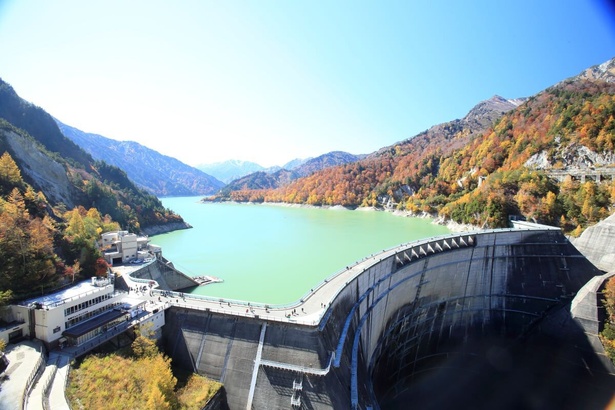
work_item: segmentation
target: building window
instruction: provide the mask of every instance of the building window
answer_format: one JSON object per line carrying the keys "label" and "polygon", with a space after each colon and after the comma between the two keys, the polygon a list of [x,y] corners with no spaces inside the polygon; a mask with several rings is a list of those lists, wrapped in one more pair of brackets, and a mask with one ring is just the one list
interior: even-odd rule
{"label": "building window", "polygon": [[111,298],[114,295],[111,293],[107,293],[97,297],[79,304],[75,306],[68,308],[64,309],[64,316],[68,316],[75,313],[94,305],[102,302]]}

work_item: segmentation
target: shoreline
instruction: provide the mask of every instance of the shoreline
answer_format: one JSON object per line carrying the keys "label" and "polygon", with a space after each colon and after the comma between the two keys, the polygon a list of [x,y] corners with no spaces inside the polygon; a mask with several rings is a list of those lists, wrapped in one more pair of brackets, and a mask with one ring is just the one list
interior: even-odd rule
{"label": "shoreline", "polygon": [[147,226],[149,227],[142,228],[142,234],[149,236],[153,236],[171,232],[179,230],[187,229],[191,229],[192,227],[188,222],[183,221],[181,222],[174,222],[166,224]]}
{"label": "shoreline", "polygon": [[268,205],[295,208],[313,208],[337,210],[342,210],[368,212],[388,212],[395,216],[404,217],[409,217],[425,219],[431,219],[433,224],[444,226],[454,233],[480,231],[485,230],[481,227],[469,224],[463,224],[431,214],[425,212],[418,214],[408,211],[404,211],[392,209],[384,209],[372,207],[358,207],[353,209],[339,205],[320,205],[300,204],[280,202],[253,202],[223,201],[209,201],[199,200],[203,203],[227,202],[239,204],[260,205]]}

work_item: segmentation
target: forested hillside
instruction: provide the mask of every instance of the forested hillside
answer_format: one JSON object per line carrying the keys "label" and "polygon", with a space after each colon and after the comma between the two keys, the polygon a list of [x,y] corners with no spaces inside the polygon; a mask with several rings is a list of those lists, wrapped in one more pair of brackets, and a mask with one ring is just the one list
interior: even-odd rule
{"label": "forested hillside", "polygon": [[95,245],[95,241],[101,232],[119,229],[119,225],[107,215],[103,216],[95,207],[87,209],[81,206],[68,210],[63,206],[54,207],[46,200],[45,195],[24,181],[19,168],[10,155],[6,152],[0,156],[0,305],[14,297],[22,297],[39,294],[65,284],[69,284],[77,280],[95,275],[105,275],[107,266]]}
{"label": "forested hillside", "polygon": [[19,97],[10,85],[0,80],[0,154],[8,152],[21,170],[24,180],[45,195],[48,201],[55,206],[95,208],[103,215],[108,215],[123,228],[135,232],[140,232],[156,226],[183,223],[181,217],[164,208],[158,198],[137,187],[127,176],[125,172],[102,161],[96,161],[78,146],[62,134],[53,118],[42,109],[27,102]]}
{"label": "forested hillside", "polygon": [[[355,163],[329,168],[275,190],[247,190],[231,192],[228,197],[233,200],[302,203],[316,205],[368,206],[390,208],[442,216],[459,222],[491,227],[506,226],[510,215],[522,216],[540,222],[558,225],[568,231],[576,232],[610,214],[615,198],[615,186],[611,180],[599,182],[588,180],[582,183],[569,177],[561,184],[548,175],[551,170],[562,171],[614,166],[613,152],[615,141],[615,64],[612,60],[552,87],[524,101],[514,99],[510,105],[503,105],[499,97],[492,99],[491,109],[485,110],[485,102],[478,105],[463,119],[436,126],[412,138],[381,150]],[[543,158],[537,167],[537,157]]]}
{"label": "forested hillside", "polygon": [[161,226],[186,227],[181,217],[164,208],[157,198],[137,188],[119,168],[94,160],[60,132],[52,117],[43,110],[20,99],[11,87],[0,80],[0,306],[12,300],[45,293],[95,275],[106,275],[107,266],[95,244],[102,232],[124,229],[139,233]]}

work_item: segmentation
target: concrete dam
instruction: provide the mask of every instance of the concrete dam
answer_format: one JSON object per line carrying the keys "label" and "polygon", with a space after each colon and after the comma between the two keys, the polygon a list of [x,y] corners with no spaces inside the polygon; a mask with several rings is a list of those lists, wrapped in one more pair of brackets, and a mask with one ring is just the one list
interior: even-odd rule
{"label": "concrete dam", "polygon": [[406,409],[479,408],[518,409],[606,408],[615,391],[615,368],[590,340],[578,320],[571,318],[571,300],[591,278],[603,274],[573,247],[559,229],[529,225],[524,229],[503,229],[438,237],[405,244],[364,259],[319,284],[294,305],[272,306],[189,297],[174,299],[166,314],[163,338],[166,351],[177,365],[223,382],[229,409]]}

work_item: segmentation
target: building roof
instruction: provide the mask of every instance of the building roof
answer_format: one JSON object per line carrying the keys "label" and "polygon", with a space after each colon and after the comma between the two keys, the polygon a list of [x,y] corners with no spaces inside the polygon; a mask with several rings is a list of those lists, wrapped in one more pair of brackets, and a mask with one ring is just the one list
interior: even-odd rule
{"label": "building roof", "polygon": [[93,293],[97,293],[106,290],[110,287],[113,288],[113,285],[105,279],[104,281],[98,281],[98,284],[104,286],[99,286],[93,285],[91,280],[82,282],[51,294],[29,299],[19,303],[22,306],[29,306],[32,304],[39,304],[44,308],[52,308]]}

